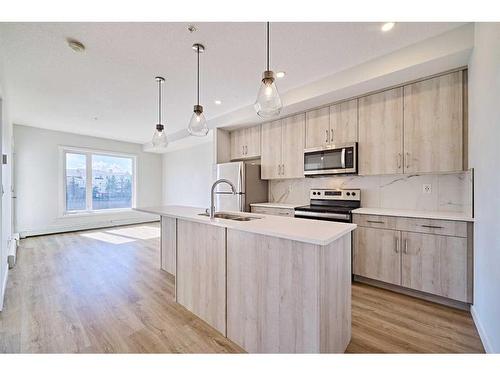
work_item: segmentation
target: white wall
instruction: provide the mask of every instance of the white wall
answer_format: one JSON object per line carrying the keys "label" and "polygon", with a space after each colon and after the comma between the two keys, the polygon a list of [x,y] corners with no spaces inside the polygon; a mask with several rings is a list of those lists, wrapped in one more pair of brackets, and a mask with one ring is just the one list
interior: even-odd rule
{"label": "white wall", "polygon": [[3,81],[3,69],[0,64],[0,123],[1,153],[6,154],[8,159],[8,164],[1,166],[0,179],[4,190],[0,202],[1,219],[0,230],[0,311],[2,310],[4,293],[6,285],[8,272],[7,257],[9,254],[10,244],[12,237],[12,211],[11,207],[12,197],[11,190],[12,162],[12,124],[9,117],[8,106],[8,101]]}
{"label": "white wall", "polygon": [[469,141],[471,166],[475,169],[474,198],[475,223],[474,230],[474,296],[473,315],[485,347],[488,352],[500,353],[500,193],[500,149],[499,145],[500,137],[500,24],[476,23],[475,28],[475,47],[470,61],[469,82],[469,90],[470,136]]}
{"label": "white wall", "polygon": [[16,218],[16,229],[22,236],[125,224],[154,220],[156,216],[133,211],[113,213],[84,214],[76,216],[61,216],[62,209],[58,202],[58,195],[62,190],[63,185],[60,173],[61,164],[59,146],[70,146],[133,154],[137,155],[137,179],[136,206],[152,206],[161,204],[161,156],[157,154],[146,153],[142,152],[142,146],[137,144],[92,137],[25,126],[14,125],[15,158],[14,163],[15,188],[17,197],[15,210]]}
{"label": "white wall", "polygon": [[213,141],[199,145],[163,154],[163,203],[167,205],[182,205],[209,208],[210,203],[210,189],[212,181],[213,163]]}

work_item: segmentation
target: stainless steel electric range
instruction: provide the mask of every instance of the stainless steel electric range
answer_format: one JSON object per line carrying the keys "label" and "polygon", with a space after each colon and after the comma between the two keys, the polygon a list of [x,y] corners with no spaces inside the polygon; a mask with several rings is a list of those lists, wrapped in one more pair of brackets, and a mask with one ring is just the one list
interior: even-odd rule
{"label": "stainless steel electric range", "polygon": [[295,208],[295,217],[351,223],[352,221],[352,211],[355,209],[360,207],[360,189],[338,189],[334,190],[330,189],[311,189],[310,194],[310,205]]}

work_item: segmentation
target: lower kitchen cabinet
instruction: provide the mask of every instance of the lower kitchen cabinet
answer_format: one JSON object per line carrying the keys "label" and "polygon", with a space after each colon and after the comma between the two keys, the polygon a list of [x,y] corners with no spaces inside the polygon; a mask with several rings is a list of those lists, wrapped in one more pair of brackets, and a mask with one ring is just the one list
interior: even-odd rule
{"label": "lower kitchen cabinet", "polygon": [[469,302],[468,298],[467,277],[467,239],[465,238],[420,233],[402,232],[402,286],[460,301]]}
{"label": "lower kitchen cabinet", "polygon": [[472,303],[472,223],[455,221],[378,216],[359,215],[354,214],[354,222],[359,226],[354,232],[353,261],[353,275],[358,276],[465,303]]}
{"label": "lower kitchen cabinet", "polygon": [[362,227],[358,227],[354,233],[354,247],[356,250],[353,255],[353,269],[355,274],[369,278],[382,281],[393,284],[400,284],[401,280],[401,267],[399,246],[400,238],[400,232],[395,230],[388,230]]}
{"label": "lower kitchen cabinet", "polygon": [[271,207],[251,206],[251,207],[251,212],[254,213],[258,213],[270,215],[283,216],[290,217],[294,217],[296,211],[292,208]]}

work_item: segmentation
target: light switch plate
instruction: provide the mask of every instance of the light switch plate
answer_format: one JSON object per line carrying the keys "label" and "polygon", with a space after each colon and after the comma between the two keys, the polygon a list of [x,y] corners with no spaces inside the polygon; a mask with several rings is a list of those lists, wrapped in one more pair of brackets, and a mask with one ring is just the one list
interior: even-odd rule
{"label": "light switch plate", "polygon": [[431,194],[432,192],[432,185],[430,184],[423,184],[423,194]]}

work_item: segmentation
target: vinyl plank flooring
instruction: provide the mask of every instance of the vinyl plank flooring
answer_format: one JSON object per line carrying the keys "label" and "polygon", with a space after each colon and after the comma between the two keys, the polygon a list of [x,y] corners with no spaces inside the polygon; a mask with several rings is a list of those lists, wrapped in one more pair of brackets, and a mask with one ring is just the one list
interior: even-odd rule
{"label": "vinyl plank flooring", "polygon": [[[10,270],[4,309],[0,314],[0,353],[237,353],[243,350],[174,301],[174,285],[171,278],[159,268],[159,224],[151,223],[115,228],[34,237],[21,240],[16,268]],[[347,349],[347,353],[480,353],[484,351],[475,327],[469,313],[354,282],[352,292],[352,340]]]}

